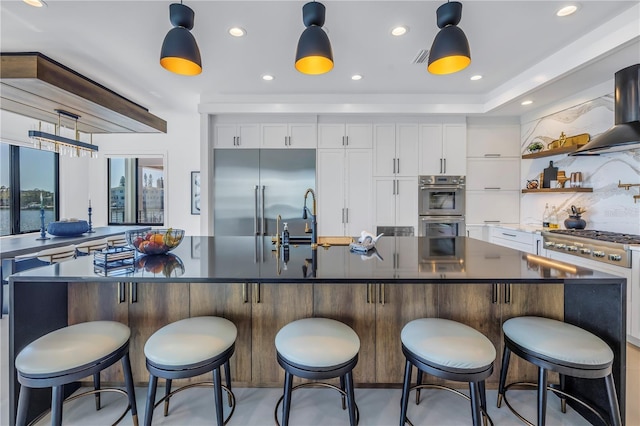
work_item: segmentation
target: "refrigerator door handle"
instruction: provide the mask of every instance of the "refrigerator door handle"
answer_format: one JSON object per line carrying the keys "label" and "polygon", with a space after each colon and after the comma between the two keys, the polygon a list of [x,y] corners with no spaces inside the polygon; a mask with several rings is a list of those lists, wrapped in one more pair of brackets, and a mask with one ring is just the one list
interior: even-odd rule
{"label": "refrigerator door handle", "polygon": [[255,185],[254,192],[254,234],[259,236],[258,225],[258,185]]}
{"label": "refrigerator door handle", "polygon": [[261,204],[261,219],[262,223],[261,228],[261,233],[263,236],[266,235],[266,230],[265,209],[265,187],[266,186],[262,185]]}

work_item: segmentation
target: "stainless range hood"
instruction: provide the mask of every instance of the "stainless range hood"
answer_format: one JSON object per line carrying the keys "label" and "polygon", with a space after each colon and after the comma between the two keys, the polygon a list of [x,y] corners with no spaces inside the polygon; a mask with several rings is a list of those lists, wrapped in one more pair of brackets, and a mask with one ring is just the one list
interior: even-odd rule
{"label": "stainless range hood", "polygon": [[615,102],[614,107],[615,119],[614,126],[597,137],[570,155],[594,155],[640,148],[640,64],[634,64],[615,73]]}

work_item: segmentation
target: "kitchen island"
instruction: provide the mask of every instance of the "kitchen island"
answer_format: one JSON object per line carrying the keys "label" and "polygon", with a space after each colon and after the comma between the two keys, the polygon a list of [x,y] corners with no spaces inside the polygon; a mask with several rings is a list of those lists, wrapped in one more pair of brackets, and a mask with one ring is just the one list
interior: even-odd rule
{"label": "kitchen island", "polygon": [[[524,315],[539,315],[559,319],[582,327],[605,339],[615,354],[614,375],[623,418],[625,394],[626,283],[624,279],[469,238],[382,237],[375,251],[364,255],[351,254],[346,246],[319,247],[313,251],[309,245],[292,245],[287,249],[274,246],[270,238],[240,237],[187,237],[168,257],[141,257],[129,268],[107,271],[94,267],[91,256],[10,276],[10,339],[9,358],[11,377],[16,377],[13,363],[18,352],[35,338],[68,324],[100,319],[121,321],[132,328],[131,354],[135,380],[143,384],[147,378],[143,352],[145,340],[161,326],[189,316],[218,315],[232,320],[238,328],[238,339],[232,363],[232,378],[238,386],[281,386],[283,374],[275,359],[274,336],[281,327],[296,319],[312,316],[332,317],[353,327],[361,339],[360,359],[354,373],[357,387],[400,386],[404,364],[400,346],[400,331],[406,322],[419,317],[442,317],[466,323],[488,336],[500,354],[487,386],[496,386],[502,345],[501,324],[509,318]],[[586,398],[606,411],[606,393],[600,380],[567,379],[567,389]],[[513,356],[509,380],[536,380],[536,369]],[[18,385],[15,380],[10,383],[11,421],[14,417]],[[37,403],[32,404],[33,415],[48,405],[47,392],[41,392]],[[106,374],[104,382],[121,380],[117,370]]]}

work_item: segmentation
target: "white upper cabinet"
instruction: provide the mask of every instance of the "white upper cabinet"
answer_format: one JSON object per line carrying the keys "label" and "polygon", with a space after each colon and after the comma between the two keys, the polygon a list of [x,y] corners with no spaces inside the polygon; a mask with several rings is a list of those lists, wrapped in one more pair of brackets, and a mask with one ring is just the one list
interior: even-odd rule
{"label": "white upper cabinet", "polygon": [[374,124],[374,176],[399,176],[416,177],[418,173],[419,131],[419,126],[416,124],[400,124]]}
{"label": "white upper cabinet", "polygon": [[364,149],[371,149],[373,144],[373,125],[370,123],[335,123],[323,123],[318,125],[318,148],[341,148]]}
{"label": "white upper cabinet", "polygon": [[466,190],[514,190],[516,191],[520,189],[520,163],[518,159],[502,158],[470,158],[467,163],[467,171]]}
{"label": "white upper cabinet", "polygon": [[466,175],[466,153],[467,147],[466,124],[422,124],[420,128],[419,175]]}
{"label": "white upper cabinet", "polygon": [[496,126],[488,125],[482,126],[476,125],[472,126],[472,137],[469,137],[469,142],[467,146],[467,156],[471,158],[497,158],[502,157],[519,158],[521,154],[520,141],[521,137],[520,132],[520,125],[515,124]]}
{"label": "white upper cabinet", "polygon": [[317,127],[315,123],[264,123],[261,125],[262,147],[267,148],[316,148],[317,144]]}
{"label": "white upper cabinet", "polygon": [[214,148],[258,148],[260,144],[259,131],[259,124],[253,124],[219,123],[214,124]]}

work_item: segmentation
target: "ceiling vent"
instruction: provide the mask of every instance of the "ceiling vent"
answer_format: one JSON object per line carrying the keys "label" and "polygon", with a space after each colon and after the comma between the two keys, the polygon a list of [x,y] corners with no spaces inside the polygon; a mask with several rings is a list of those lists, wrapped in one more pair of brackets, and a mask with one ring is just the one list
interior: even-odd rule
{"label": "ceiling vent", "polygon": [[429,50],[427,49],[420,49],[415,56],[411,62],[411,63],[416,64],[421,64],[426,62],[428,58],[429,54]]}

